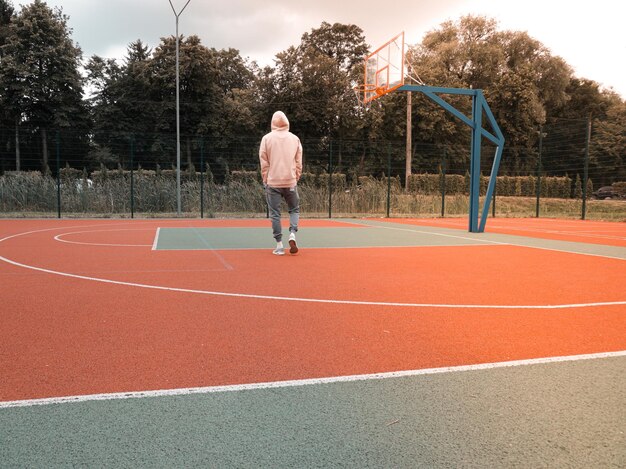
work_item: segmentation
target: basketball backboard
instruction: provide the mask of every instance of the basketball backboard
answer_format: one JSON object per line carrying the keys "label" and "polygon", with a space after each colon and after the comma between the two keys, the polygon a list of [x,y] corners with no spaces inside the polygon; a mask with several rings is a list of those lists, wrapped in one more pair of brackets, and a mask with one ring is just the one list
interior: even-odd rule
{"label": "basketball backboard", "polygon": [[404,50],[404,31],[390,40],[370,54],[365,59],[365,70],[364,83],[358,90],[363,94],[359,97],[365,104],[398,88],[404,84],[405,69]]}

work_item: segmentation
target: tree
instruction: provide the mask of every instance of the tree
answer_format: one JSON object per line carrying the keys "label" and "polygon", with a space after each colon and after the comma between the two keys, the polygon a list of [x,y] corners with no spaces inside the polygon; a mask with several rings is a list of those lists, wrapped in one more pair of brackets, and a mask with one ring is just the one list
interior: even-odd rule
{"label": "tree", "polygon": [[[505,136],[507,144],[507,157],[503,159],[501,169],[513,171],[528,170],[529,159],[523,158],[536,143],[536,127],[545,121],[547,111],[563,104],[567,99],[566,89],[572,73],[571,69],[562,59],[555,57],[538,41],[530,37],[524,32],[498,31],[496,20],[468,15],[455,22],[448,21],[442,24],[440,29],[428,33],[420,45],[410,50],[410,56],[418,73],[427,84],[449,87],[483,89],[495,117]],[[457,123],[453,126],[445,125],[439,112],[418,116],[423,120],[435,119],[438,123],[429,127],[435,131],[429,138],[447,143],[460,143],[461,133]],[[468,103],[458,99],[449,101],[457,107],[469,113]]]}
{"label": "tree", "polygon": [[[349,140],[355,138],[363,125],[361,112],[353,87],[360,82],[363,71],[362,60],[368,49],[363,32],[358,26],[323,22],[320,27],[302,35],[300,43],[297,47],[293,46],[276,55],[276,68],[263,70],[259,79],[259,89],[265,105],[266,126],[274,110],[281,109],[289,116],[292,130],[304,140],[315,139],[321,143],[318,149],[326,161],[328,142],[332,139],[339,142],[335,147],[336,163],[341,165],[342,153],[350,144]],[[308,161],[316,161],[310,152]]]}
{"label": "tree", "polygon": [[[172,158],[175,153],[175,108],[176,82],[175,53],[176,41],[174,37],[166,37],[152,52],[139,40],[129,45],[124,65],[119,66],[114,61],[93,57],[87,66],[89,81],[95,92],[92,98],[96,139],[100,148],[93,155],[100,157],[111,155],[103,149],[119,148],[134,139],[135,161],[145,167],[156,164],[173,163]],[[190,36],[179,41],[180,69],[180,112],[182,137],[181,146],[189,167],[192,167],[192,151],[197,148],[199,137],[208,137],[217,142],[220,148],[228,148],[231,142],[255,130],[254,104],[257,100],[254,91],[255,76],[252,68],[236,49],[218,50],[203,46],[198,36]]]}
{"label": "tree", "polygon": [[0,65],[2,62],[2,58],[3,54],[2,47],[6,44],[9,33],[9,26],[11,22],[14,13],[14,9],[10,1],[11,0],[0,0]]}
{"label": "tree", "polygon": [[[3,90],[0,94],[0,145],[6,149],[9,154],[11,144],[10,143],[11,137],[5,129],[14,125],[14,119],[12,118],[10,110],[11,108],[7,93],[8,89],[8,84],[0,83],[0,90]],[[0,0],[0,69],[3,69],[3,59],[4,51],[3,47],[6,43],[9,32],[9,26],[14,12],[14,8],[9,0]],[[19,170],[20,159],[19,148],[19,134],[16,134],[17,141],[15,159]],[[0,154],[2,154],[2,149],[0,146]]]}
{"label": "tree", "polygon": [[609,101],[605,99],[598,83],[588,79],[572,77],[569,81],[566,88],[567,99],[562,102],[560,106],[555,106],[552,116],[560,118],[575,119],[585,118],[590,114],[597,118],[605,118],[609,105]]}
{"label": "tree", "polygon": [[594,129],[590,149],[590,160],[594,167],[593,172],[594,178],[599,185],[608,185],[614,182],[626,181],[626,102],[613,92],[609,91],[602,94],[607,103],[606,113],[603,119],[594,119]]}
{"label": "tree", "polygon": [[[189,163],[190,165],[191,138],[209,130],[202,122],[208,116],[214,116],[219,102],[221,98],[218,85],[218,73],[214,56],[209,49],[202,45],[200,40],[196,35],[179,40],[180,94],[180,125]],[[173,140],[163,136],[175,134],[175,121],[176,69],[175,62],[176,40],[174,36],[161,39],[161,43],[155,50],[148,67],[153,100],[161,103],[155,124],[155,131],[160,134],[154,144],[164,156],[175,154]]]}
{"label": "tree", "polygon": [[[414,70],[427,85],[454,88],[477,88],[484,89],[486,95],[492,89],[499,63],[504,59],[496,38],[496,22],[487,18],[468,16],[461,18],[458,22],[446,21],[439,28],[427,33],[420,44],[409,48],[407,55],[408,61]],[[413,122],[416,122],[417,130],[414,134],[414,139],[420,139],[422,143],[448,147],[447,155],[448,163],[451,167],[462,170],[468,165],[467,150],[470,140],[470,133],[464,124],[450,115],[447,111],[423,96],[417,95],[413,105]],[[471,102],[467,97],[451,95],[442,96],[447,102],[467,115],[471,115]],[[488,100],[493,110],[492,100]]]}
{"label": "tree", "polygon": [[213,80],[211,91],[212,100],[207,105],[207,110],[200,120],[195,134],[208,137],[206,148],[208,152],[226,172],[227,167],[231,168],[252,169],[257,167],[258,158],[252,157],[258,150],[258,142],[260,138],[259,124],[261,115],[255,71],[259,72],[258,67],[241,56],[238,50],[233,48],[218,50],[211,48],[208,72]]}
{"label": "tree", "polygon": [[88,125],[86,109],[82,100],[82,79],[79,71],[81,52],[70,39],[70,30],[67,25],[68,17],[64,15],[60,9],[51,9],[41,0],[35,0],[32,4],[25,6],[11,21],[3,50],[2,68],[0,70],[0,81],[3,85],[3,91],[8,102],[7,110],[13,118],[17,129],[20,125],[28,125],[41,133],[43,169],[48,171],[48,154],[47,131],[51,128],[81,128],[86,129]]}
{"label": "tree", "polygon": [[[118,65],[114,59],[104,59],[97,56],[92,57],[86,67],[88,80],[94,92],[90,100],[94,124],[94,140],[100,149],[106,148],[115,156],[118,163],[123,164],[123,155],[127,153],[131,139],[133,140],[136,160],[139,164],[146,163],[142,158],[152,144],[155,121],[155,116],[158,112],[158,104],[152,101],[152,91],[148,69],[151,53],[150,49],[140,39],[128,45],[123,65]],[[108,154],[98,151],[97,155]]]}
{"label": "tree", "polygon": [[[568,100],[555,108],[549,122],[555,130],[548,131],[546,168],[551,168],[554,175],[562,175],[571,170],[582,171],[587,137],[588,119],[592,119],[592,133],[589,152],[589,170],[595,181],[600,184],[608,184],[619,177],[623,151],[623,147],[620,143],[623,138],[623,128],[624,122],[620,110],[625,103],[612,91],[601,91],[599,83],[583,78],[572,78],[566,88]],[[549,151],[556,143],[560,147],[558,152]]]}
{"label": "tree", "polygon": [[258,119],[255,114],[259,107],[255,84],[254,64],[249,64],[240,54],[238,50],[233,48],[218,50],[210,48],[212,71],[215,75],[214,102],[212,114],[207,114],[201,122],[199,131],[220,140],[220,147],[225,148],[242,141],[242,136],[256,135],[258,126]]}

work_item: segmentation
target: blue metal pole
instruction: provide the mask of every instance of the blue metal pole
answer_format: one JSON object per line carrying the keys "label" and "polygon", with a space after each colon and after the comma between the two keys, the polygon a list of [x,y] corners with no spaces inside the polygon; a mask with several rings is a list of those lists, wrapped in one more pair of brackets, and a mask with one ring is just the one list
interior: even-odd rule
{"label": "blue metal pole", "polygon": [[496,136],[489,135],[483,131],[483,135],[485,136],[497,145],[489,181],[486,197],[480,222],[478,229],[478,232],[484,232],[487,217],[489,209],[489,204],[493,196],[494,200],[494,208],[495,206],[495,189],[497,181],[497,176],[505,142],[504,136],[501,131],[483,95],[482,100],[482,104],[483,108],[480,113],[484,112],[488,121],[489,121]]}
{"label": "blue metal pole", "polygon": [[[469,232],[483,232],[495,186],[496,179],[505,141],[502,133],[487,103],[481,90],[448,88],[410,85],[404,85],[396,90],[421,92],[426,96],[466,124],[472,129],[471,151],[470,158],[470,175]],[[489,140],[497,146],[495,158],[492,168],[489,185],[480,223],[478,222],[479,208],[480,182],[481,140],[483,136]],[[437,94],[446,94],[472,96],[472,118],[470,119],[443,99]],[[492,128],[493,134],[482,127],[483,112]]]}
{"label": "blue metal pole", "polygon": [[[499,145],[496,150],[496,152],[494,160],[487,190],[486,197],[480,222],[478,229],[478,232],[484,232],[484,230],[489,209],[489,204],[493,196],[494,202],[494,208],[495,206],[495,188],[497,180],[497,175],[503,149],[503,145]],[[493,215],[495,217],[495,209]]]}
{"label": "blue metal pole", "polygon": [[478,214],[479,200],[480,178],[480,162],[482,115],[482,93],[478,92],[474,94],[472,101],[472,119],[473,123],[471,145],[470,176],[469,223],[469,232],[478,232]]}

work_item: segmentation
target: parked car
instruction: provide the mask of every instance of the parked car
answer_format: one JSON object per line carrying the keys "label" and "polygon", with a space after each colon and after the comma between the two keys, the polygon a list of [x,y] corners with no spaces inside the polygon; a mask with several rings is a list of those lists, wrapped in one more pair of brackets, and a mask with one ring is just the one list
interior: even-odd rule
{"label": "parked car", "polygon": [[616,199],[620,198],[620,194],[615,191],[612,186],[605,186],[600,188],[592,194],[594,198],[602,200],[605,199]]}

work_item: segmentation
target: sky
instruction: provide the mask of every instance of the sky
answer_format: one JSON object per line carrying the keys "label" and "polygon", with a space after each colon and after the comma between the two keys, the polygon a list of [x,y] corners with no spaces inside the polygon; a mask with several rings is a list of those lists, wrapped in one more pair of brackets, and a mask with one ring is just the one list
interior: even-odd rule
{"label": "sky", "polygon": [[[467,14],[487,16],[496,20],[500,30],[526,31],[550,50],[552,54],[563,58],[574,70],[575,76],[596,81],[605,89],[611,88],[626,99],[626,39],[623,20],[625,7],[615,0],[528,0],[522,1],[492,0],[395,0],[391,2],[363,0],[232,0],[216,2],[204,0],[191,0],[179,17],[179,35],[197,34],[206,47],[239,49],[241,55],[262,65],[272,65],[275,55],[293,45],[299,45],[302,34],[320,26],[322,22],[352,24],[360,26],[372,51],[403,30],[408,44],[419,44],[426,32],[436,29],[445,21],[455,21]],[[174,9],[178,14],[188,0],[171,0],[174,10],[167,0],[46,0],[49,6],[61,8],[68,17],[73,39],[81,48],[85,59],[95,54],[102,57],[123,58],[128,44],[139,38],[150,47],[158,46],[161,37],[174,35],[176,26]],[[29,1],[12,0],[16,9]]]}

